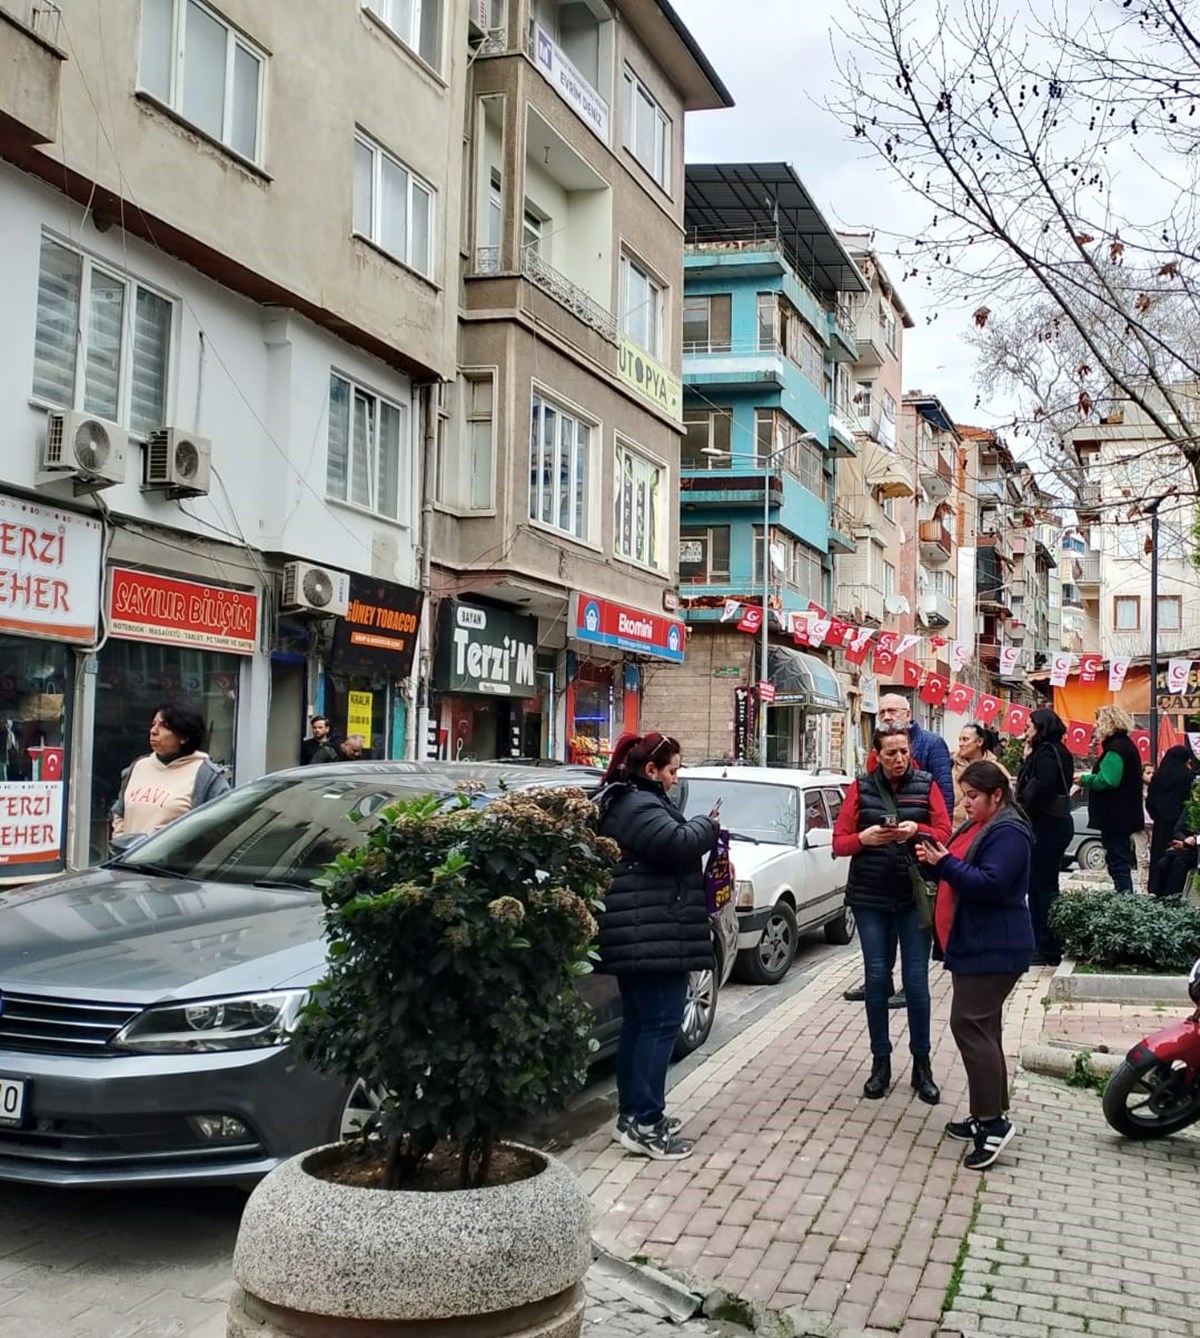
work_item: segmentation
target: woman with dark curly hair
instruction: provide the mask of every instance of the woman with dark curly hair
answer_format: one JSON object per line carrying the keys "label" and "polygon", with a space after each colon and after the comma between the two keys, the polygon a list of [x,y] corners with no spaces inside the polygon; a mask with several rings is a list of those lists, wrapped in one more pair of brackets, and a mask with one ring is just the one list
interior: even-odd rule
{"label": "woman with dark curly hair", "polygon": [[165,702],[156,709],[149,730],[150,753],[131,764],[122,774],[119,795],[111,810],[113,835],[150,834],[197,807],[227,792],[230,787],[223,773],[200,748],[208,729],[200,710],[180,702]]}

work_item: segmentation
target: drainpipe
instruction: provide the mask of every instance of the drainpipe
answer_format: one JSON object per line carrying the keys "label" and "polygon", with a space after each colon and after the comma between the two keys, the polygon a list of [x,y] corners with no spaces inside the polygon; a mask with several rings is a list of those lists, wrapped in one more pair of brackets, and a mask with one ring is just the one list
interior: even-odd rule
{"label": "drainpipe", "polygon": [[430,624],[431,580],[431,550],[434,513],[434,495],[440,382],[429,382],[420,386],[424,425],[422,472],[422,500],[419,541],[420,551],[419,586],[423,599],[419,635],[418,674],[416,686],[416,728],[410,735],[407,751],[410,760],[422,760],[428,756],[427,742],[429,734],[431,695],[432,631]]}

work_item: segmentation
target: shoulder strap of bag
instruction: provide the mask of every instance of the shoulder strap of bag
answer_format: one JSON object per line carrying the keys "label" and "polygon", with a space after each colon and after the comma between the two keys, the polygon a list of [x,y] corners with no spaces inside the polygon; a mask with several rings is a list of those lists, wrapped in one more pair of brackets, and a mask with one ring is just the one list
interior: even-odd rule
{"label": "shoulder strap of bag", "polygon": [[889,815],[898,816],[898,809],[892,789],[883,778],[877,769],[873,776],[878,792]]}

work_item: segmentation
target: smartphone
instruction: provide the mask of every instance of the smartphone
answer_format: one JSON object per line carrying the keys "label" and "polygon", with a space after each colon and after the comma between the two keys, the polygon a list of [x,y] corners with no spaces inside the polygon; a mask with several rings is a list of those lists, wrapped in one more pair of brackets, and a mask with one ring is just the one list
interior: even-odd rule
{"label": "smartphone", "polygon": [[899,823],[898,815],[885,815],[881,820],[880,825],[884,827],[897,827]]}

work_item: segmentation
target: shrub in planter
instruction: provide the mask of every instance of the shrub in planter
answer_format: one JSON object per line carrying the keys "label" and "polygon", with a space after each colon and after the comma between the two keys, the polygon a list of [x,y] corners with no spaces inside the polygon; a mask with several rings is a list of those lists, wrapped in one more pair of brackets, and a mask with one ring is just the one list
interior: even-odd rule
{"label": "shrub in planter", "polygon": [[1064,954],[1079,963],[1102,968],[1164,974],[1185,974],[1200,953],[1200,908],[1134,895],[1121,895],[1110,890],[1101,892],[1075,892],[1058,897],[1052,909],[1049,921],[1063,943]]}

